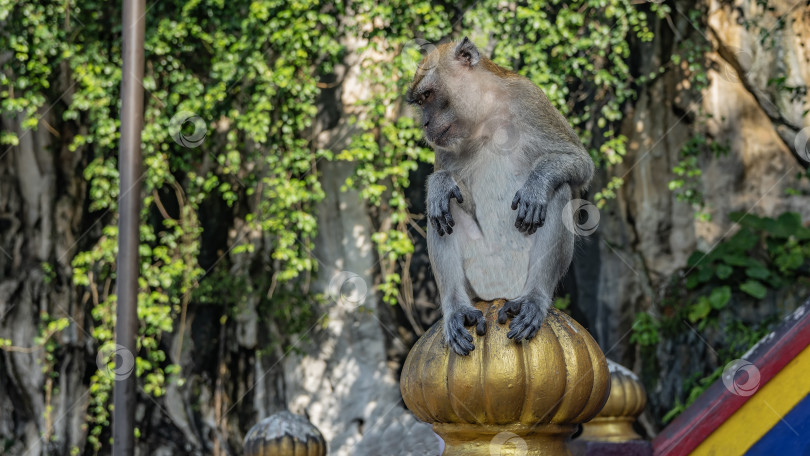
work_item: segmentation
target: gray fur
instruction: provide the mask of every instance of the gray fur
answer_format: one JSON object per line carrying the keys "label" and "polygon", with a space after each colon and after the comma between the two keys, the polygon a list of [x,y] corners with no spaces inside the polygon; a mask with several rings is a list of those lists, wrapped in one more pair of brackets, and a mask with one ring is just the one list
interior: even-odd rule
{"label": "gray fur", "polygon": [[474,325],[479,335],[487,331],[483,314],[471,306],[472,299],[508,299],[497,317],[502,324],[511,318],[509,337],[516,341],[532,339],[547,315],[556,285],[571,263],[575,236],[564,224],[564,209],[573,193],[588,185],[594,171],[593,162],[572,129],[539,88],[527,79],[492,64],[466,39],[459,44],[446,43],[426,57],[423,66],[428,69],[414,81],[407,95],[408,101],[421,106],[426,138],[436,152],[436,170],[429,178],[427,187],[428,251],[441,296],[445,340],[457,354],[466,355],[474,348],[471,335],[465,327]]}

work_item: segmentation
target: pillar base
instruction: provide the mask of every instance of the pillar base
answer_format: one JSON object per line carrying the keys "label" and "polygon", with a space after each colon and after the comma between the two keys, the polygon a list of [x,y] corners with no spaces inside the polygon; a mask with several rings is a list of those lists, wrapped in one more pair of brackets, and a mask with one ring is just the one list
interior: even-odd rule
{"label": "pillar base", "polygon": [[576,425],[541,424],[534,426],[529,426],[517,424],[497,425],[486,425],[447,423],[433,423],[433,430],[445,441],[445,449],[441,456],[489,456],[493,455],[508,456],[571,456],[568,444],[571,436],[576,429]]}
{"label": "pillar base", "polygon": [[598,416],[587,423],[583,428],[583,433],[577,438],[581,440],[609,442],[622,442],[636,440],[640,440],[641,436],[633,430],[633,424],[635,420],[634,416],[622,417],[606,417]]}

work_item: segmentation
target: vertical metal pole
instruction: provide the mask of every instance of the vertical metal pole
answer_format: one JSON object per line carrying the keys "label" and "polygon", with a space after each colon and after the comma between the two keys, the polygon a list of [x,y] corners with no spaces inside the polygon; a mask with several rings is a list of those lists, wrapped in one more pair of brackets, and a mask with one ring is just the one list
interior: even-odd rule
{"label": "vertical metal pole", "polygon": [[[134,357],[136,353],[138,276],[139,272],[139,218],[141,206],[141,135],[143,120],[143,89],[141,84],[144,70],[144,30],[145,0],[123,0],[123,12],[122,35],[123,41],[122,96],[119,165],[119,229],[117,267],[117,300],[116,343],[127,350]],[[113,443],[113,456],[134,456],[134,417],[136,393],[135,375],[130,374],[114,382]],[[116,372],[122,367],[123,358],[116,356]]]}

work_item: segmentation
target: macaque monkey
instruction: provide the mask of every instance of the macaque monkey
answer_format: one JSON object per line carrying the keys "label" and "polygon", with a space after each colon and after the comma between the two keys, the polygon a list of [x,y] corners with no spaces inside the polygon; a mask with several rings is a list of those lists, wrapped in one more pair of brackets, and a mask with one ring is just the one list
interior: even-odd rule
{"label": "macaque monkey", "polygon": [[406,101],[419,107],[426,140],[435,151],[435,170],[427,182],[428,252],[439,289],[444,322],[444,339],[457,354],[466,355],[474,348],[472,336],[465,327],[474,326],[479,336],[486,333],[486,322],[483,313],[472,306],[472,299],[492,300],[502,298],[508,300],[498,314],[498,322],[503,325],[510,318],[508,337],[517,342],[534,337],[546,316],[552,301],[554,289],[571,262],[574,248],[574,232],[565,226],[564,217],[574,217],[569,204],[573,193],[587,186],[594,172],[594,164],[576,134],[562,115],[553,107],[543,91],[528,79],[495,64],[482,55],[466,36],[460,43],[444,43],[424,57],[406,94]]}

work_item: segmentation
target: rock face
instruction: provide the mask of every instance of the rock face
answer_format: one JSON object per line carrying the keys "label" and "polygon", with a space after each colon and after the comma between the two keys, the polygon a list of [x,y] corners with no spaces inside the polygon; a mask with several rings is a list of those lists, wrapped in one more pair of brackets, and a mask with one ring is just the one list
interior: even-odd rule
{"label": "rock face", "polygon": [[800,212],[804,221],[810,216],[810,199],[806,196],[785,196],[786,188],[808,188],[798,184],[795,175],[810,164],[806,131],[803,142],[799,133],[810,126],[806,90],[810,82],[810,54],[804,45],[810,38],[810,7],[785,1],[767,2],[774,9],[766,12],[756,1],[735,3],[735,8],[715,2],[710,3],[709,32],[717,51],[711,56],[718,64],[711,74],[712,84],[703,96],[702,107],[711,117],[707,125],[709,134],[721,142],[731,144],[731,153],[725,159],[712,163],[705,175],[705,190],[720,221],[716,225],[700,226],[698,232],[702,239],[710,243],[723,233],[726,214],[732,210],[748,210],[760,214],[772,215],[788,210]]}
{"label": "rock face", "polygon": [[[658,23],[655,41],[641,49],[640,75],[666,61],[677,48],[691,41],[709,40],[712,51],[708,55],[708,87],[698,92],[693,89],[693,75],[683,65],[675,66],[644,88],[625,118],[623,132],[630,140],[625,162],[610,173],[626,181],[617,198],[602,211],[599,234],[587,239],[574,263],[573,274],[579,277],[596,275],[599,280],[587,283],[574,294],[588,321],[588,326],[607,355],[620,360],[626,365],[638,367],[640,361],[628,340],[635,312],[651,310],[671,274],[684,267],[689,254],[697,248],[707,251],[735,230],[727,215],[734,210],[772,216],[788,211],[800,212],[804,221],[810,219],[810,202],[807,181],[796,178],[810,163],[805,140],[810,122],[806,89],[810,81],[810,61],[806,43],[810,34],[810,6],[788,2],[768,2],[774,9],[766,11],[755,1],[697,3],[677,2],[675,7],[684,11],[691,7],[707,9],[708,24],[692,23],[682,14],[674,13],[672,24]],[[658,354],[661,360],[658,389],[650,392],[650,405],[658,418],[672,406],[686,374],[715,361],[711,350],[693,333],[670,343]],[[695,135],[703,135],[728,148],[726,155],[701,154],[699,160],[703,173],[696,186],[705,196],[706,209],[712,220],[700,221],[690,205],[679,201],[666,184],[677,177],[671,172],[681,159],[680,150]],[[756,310],[739,309],[746,314]],[[787,189],[800,190],[789,195]]]}
{"label": "rock face", "polygon": [[[322,163],[322,187],[326,195],[318,209],[319,234],[313,254],[319,262],[319,276],[314,288],[325,291],[329,299],[317,326],[311,333],[312,342],[300,345],[302,353],[288,356],[283,360],[287,406],[294,412],[306,413],[327,439],[330,455],[360,455],[393,454],[421,456],[440,454],[440,442],[427,424],[418,421],[405,409],[400,396],[396,372],[390,368],[386,351],[387,341],[399,339],[396,327],[384,322],[381,313],[389,306],[380,302],[372,290],[379,261],[371,237],[373,233],[372,221],[357,191],[340,189],[354,170],[349,163]],[[353,130],[347,121],[348,115],[362,115],[355,106],[358,100],[370,95],[368,88],[359,81],[358,57],[350,54],[345,64],[337,70],[344,82],[333,100],[325,100],[325,104],[334,104],[343,114],[331,129],[321,132],[318,141],[337,150],[344,147]],[[347,49],[356,49],[361,43],[354,40],[346,40]]]}
{"label": "rock face", "polygon": [[[320,229],[315,254],[320,263],[319,286],[331,297],[324,310],[323,325],[311,333],[312,343],[301,344],[304,354],[286,356],[284,363],[286,394],[289,408],[296,412],[305,412],[326,437],[331,455],[389,454],[416,455],[438,455],[439,442],[429,426],[418,421],[403,407],[396,375],[387,365],[385,338],[399,337],[380,320],[378,306],[383,306],[372,292],[364,292],[363,287],[370,291],[376,259],[371,242],[371,222],[362,205],[356,204],[360,197],[354,191],[340,192],[340,187],[352,171],[346,164],[325,163],[323,186],[326,196],[319,214]],[[355,288],[349,292],[345,291],[347,286]]]}
{"label": "rock face", "polygon": [[[0,448],[12,454],[66,454],[69,447],[81,445],[87,438],[81,427],[88,389],[81,376],[88,359],[84,353],[89,336],[75,328],[61,332],[59,343],[63,346],[58,381],[42,372],[42,351],[28,348],[39,334],[39,313],[47,313],[55,318],[67,316],[82,321],[84,312],[74,288],[60,279],[69,275],[71,260],[81,242],[78,236],[84,205],[85,183],[77,177],[85,165],[79,156],[64,148],[53,148],[50,133],[44,129],[22,134],[17,120],[2,118],[2,129],[17,132],[20,138],[19,146],[10,149],[4,146],[0,155],[0,338],[18,341],[24,346],[18,350],[0,350]],[[63,419],[52,422],[45,419],[46,408]],[[42,263],[49,263],[54,280],[47,279]],[[43,112],[43,118],[52,123],[54,119]],[[53,392],[46,404],[45,391]],[[10,442],[7,436],[23,436]],[[56,182],[65,183],[57,188]]]}

